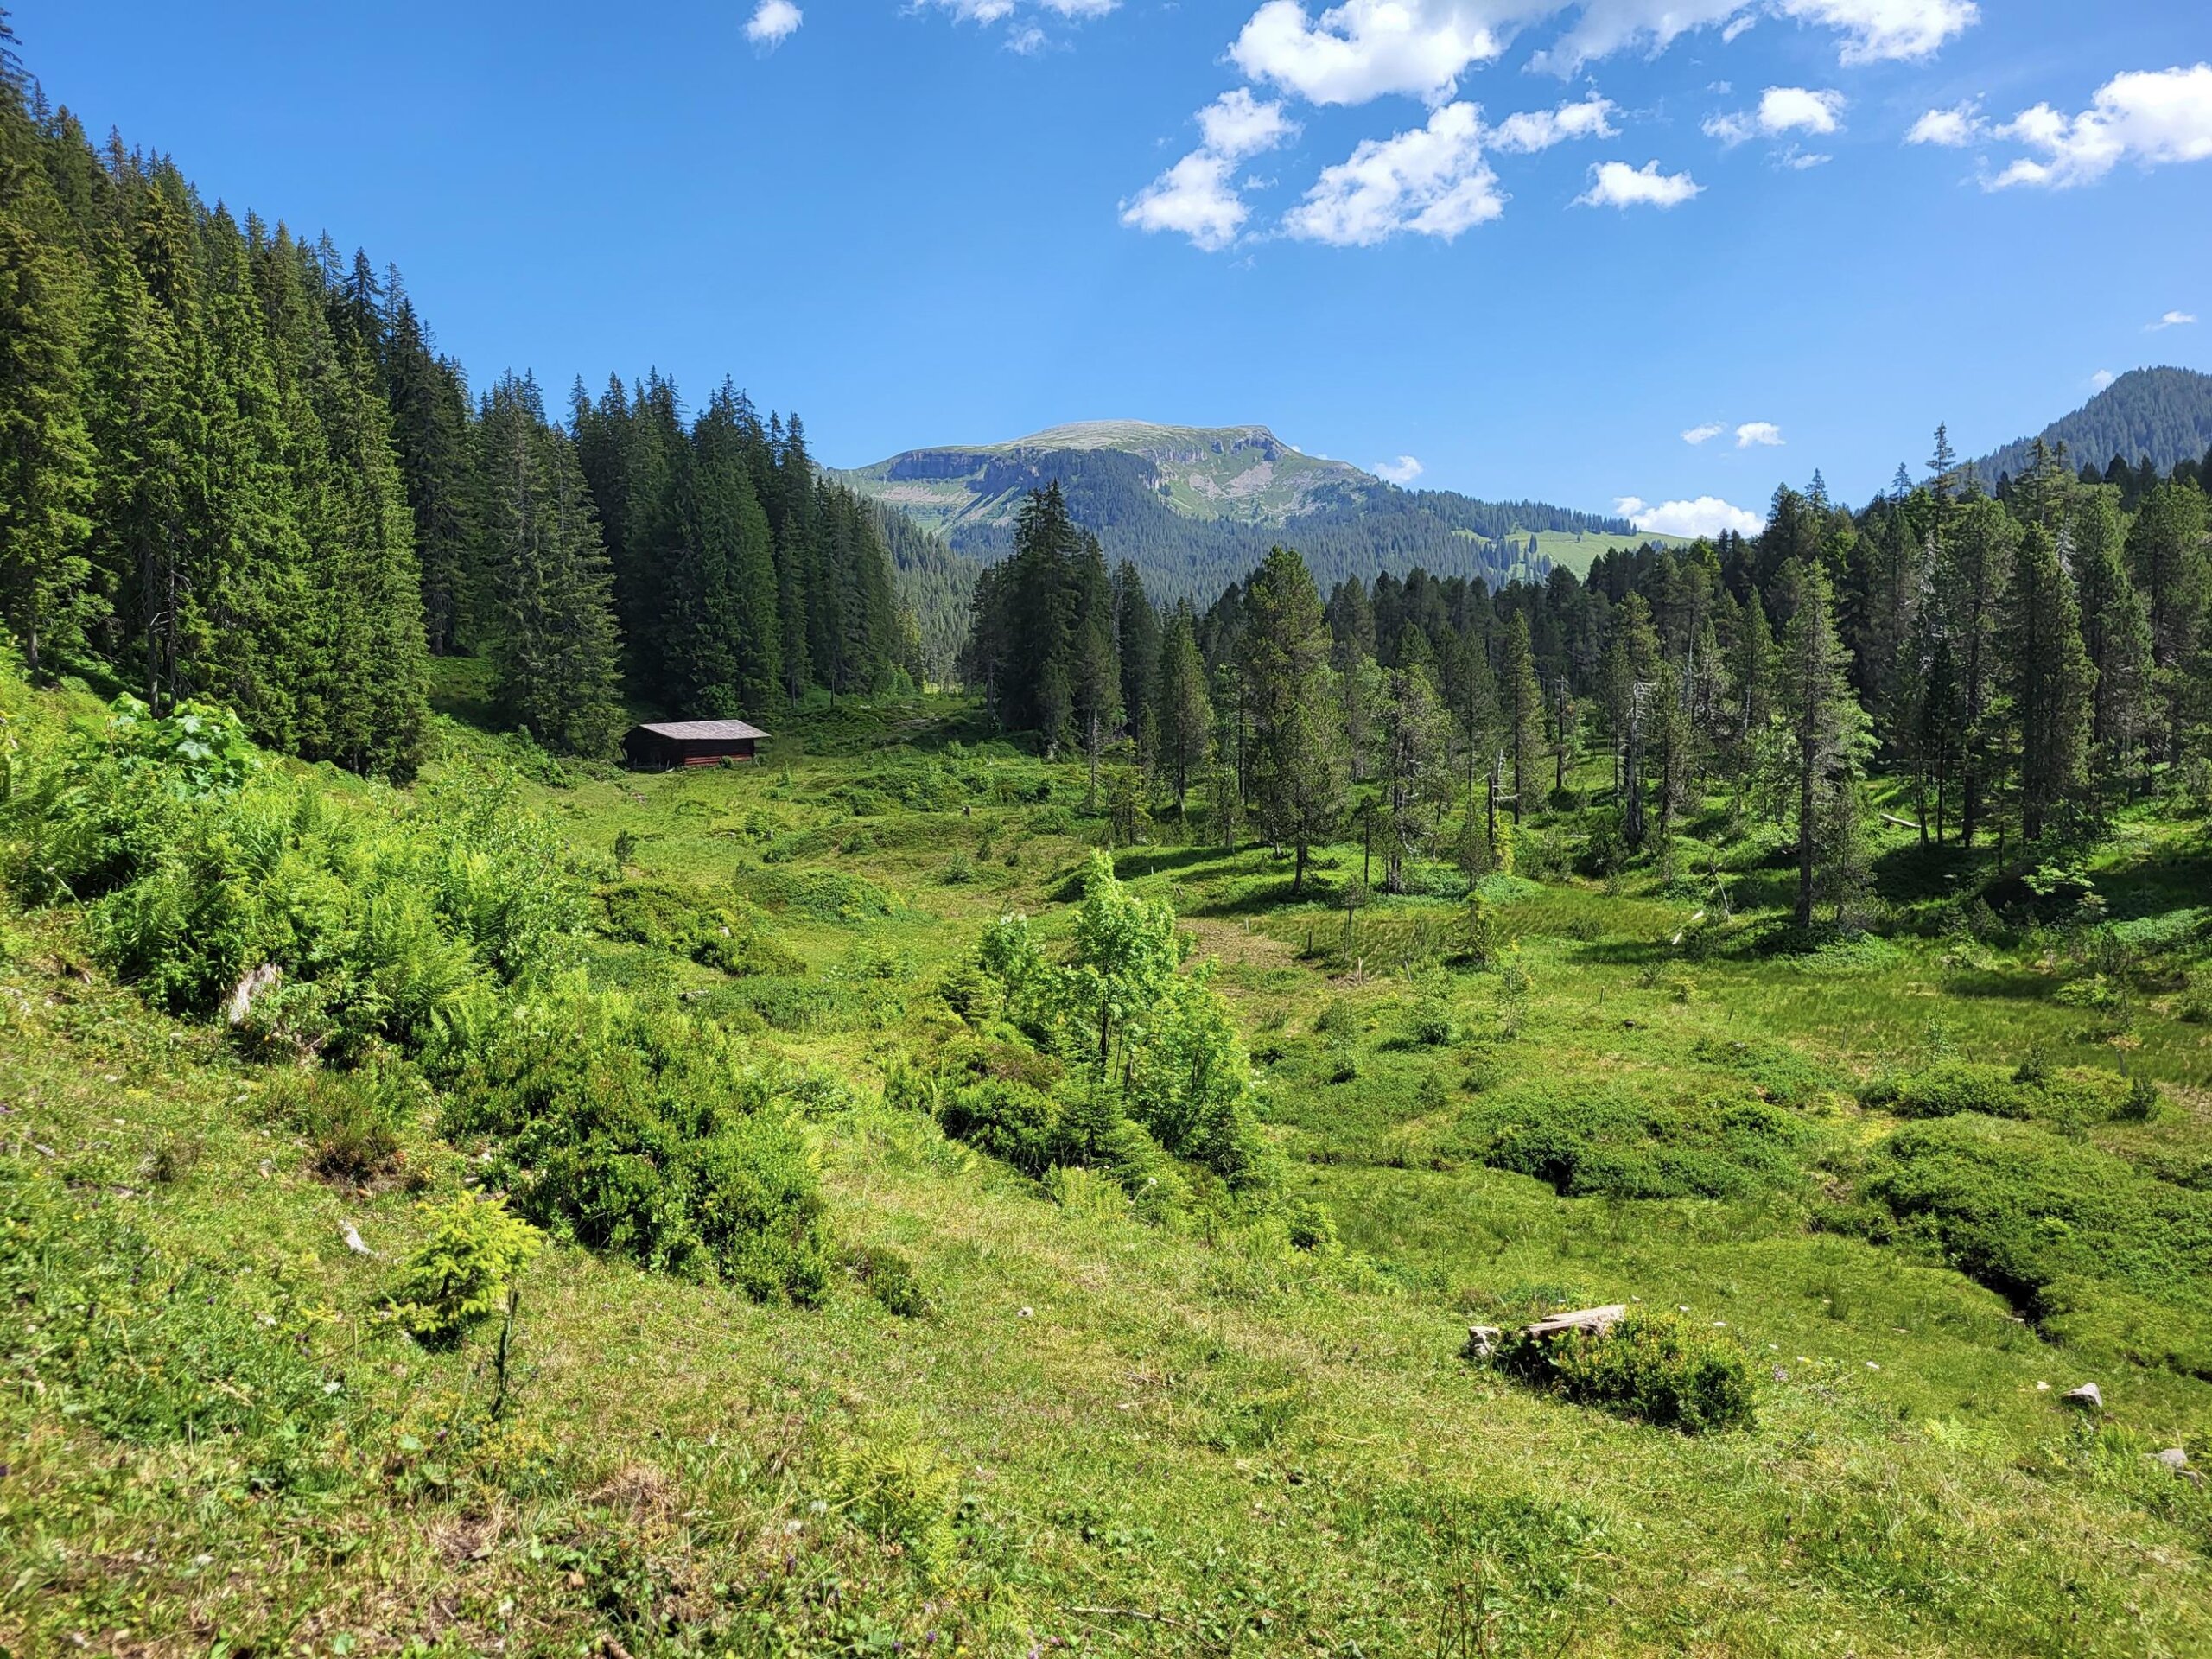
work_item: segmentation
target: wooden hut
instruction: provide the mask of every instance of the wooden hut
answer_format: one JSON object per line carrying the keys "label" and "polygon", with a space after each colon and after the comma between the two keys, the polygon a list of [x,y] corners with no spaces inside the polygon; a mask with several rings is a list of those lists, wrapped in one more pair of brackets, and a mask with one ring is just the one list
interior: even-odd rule
{"label": "wooden hut", "polygon": [[757,758],[759,742],[769,734],[743,721],[732,719],[641,724],[632,728],[624,739],[625,758],[631,767],[642,770],[664,770],[731,762],[751,762]]}

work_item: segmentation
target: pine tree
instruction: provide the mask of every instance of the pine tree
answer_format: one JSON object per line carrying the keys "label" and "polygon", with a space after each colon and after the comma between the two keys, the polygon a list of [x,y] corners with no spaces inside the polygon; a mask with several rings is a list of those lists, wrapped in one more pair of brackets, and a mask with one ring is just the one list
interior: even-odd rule
{"label": "pine tree", "polygon": [[1416,664],[1388,671],[1377,718],[1379,771],[1382,785],[1386,888],[1394,894],[1405,893],[1405,861],[1433,842],[1452,793],[1449,765],[1450,724],[1426,670]]}
{"label": "pine tree", "polygon": [[2208,518],[2205,496],[2191,484],[2155,483],[2143,493],[2139,512],[2128,534],[2126,547],[2134,580],[2147,605],[2157,690],[2162,705],[2168,761],[2180,760],[2189,724],[2194,668],[2207,613],[2208,589],[2212,589],[2212,561],[2206,546]]}
{"label": "pine tree", "polygon": [[1540,758],[1544,741],[1544,700],[1536,673],[1527,615],[1517,608],[1507,623],[1501,652],[1498,675],[1498,699],[1504,750],[1511,767],[1514,792],[1511,815],[1516,826],[1522,822],[1525,802],[1541,775]]}
{"label": "pine tree", "polygon": [[1798,883],[1796,912],[1798,927],[1808,928],[1814,920],[1815,899],[1825,884],[1823,865],[1847,861],[1857,831],[1856,791],[1857,745],[1864,718],[1849,690],[1847,658],[1836,629],[1831,585],[1821,563],[1791,562],[1778,576],[1789,593],[1791,614],[1783,645],[1778,690],[1795,788]]}
{"label": "pine tree", "polygon": [[2073,516],[2070,536],[2082,642],[2094,678],[2090,708],[2089,769],[2096,797],[2101,802],[2126,789],[2151,736],[2153,721],[2152,637],[2148,612],[2126,569],[2121,518],[2114,491],[2101,487],[2086,493]]}
{"label": "pine tree", "polygon": [[1251,576],[1244,597],[1245,624],[1240,653],[1251,708],[1251,789],[1263,830],[1277,845],[1289,845],[1295,855],[1292,893],[1301,893],[1312,848],[1335,830],[1344,801],[1344,740],[1330,695],[1327,657],[1331,643],[1318,592],[1302,560],[1295,552],[1277,546]]}
{"label": "pine tree", "polygon": [[2076,594],[2058,557],[2056,540],[2042,522],[2031,523],[2020,538],[2010,591],[2005,645],[2013,715],[2019,734],[2019,790],[2024,839],[2039,840],[2051,812],[2085,785],[2095,675],[2082,644]]}
{"label": "pine tree", "polygon": [[1185,813],[1189,789],[1205,776],[1212,760],[1212,711],[1208,698],[1205,665],[1198,650],[1194,617],[1187,602],[1179,602],[1162,636],[1159,683],[1159,761],[1173,791],[1179,817]]}

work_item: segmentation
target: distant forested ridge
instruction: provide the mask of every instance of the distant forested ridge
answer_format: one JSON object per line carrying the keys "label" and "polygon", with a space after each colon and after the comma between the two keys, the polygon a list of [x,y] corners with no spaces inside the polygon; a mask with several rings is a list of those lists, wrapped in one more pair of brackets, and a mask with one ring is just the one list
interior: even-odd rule
{"label": "distant forested ridge", "polygon": [[1528,501],[1484,502],[1449,492],[1400,490],[1349,467],[1297,455],[1262,429],[1147,429],[1126,423],[1139,446],[1154,429],[1210,442],[1230,453],[1249,447],[1263,458],[1247,473],[1297,467],[1295,489],[1256,493],[1253,510],[1226,493],[1198,497],[1187,489],[1188,465],[1150,452],[1056,440],[1055,433],[991,449],[919,449],[840,476],[857,488],[938,524],[951,547],[985,563],[1004,559],[1014,549],[1015,509],[1030,492],[1057,482],[1071,518],[1098,537],[1109,561],[1133,564],[1157,598],[1209,596],[1257,564],[1274,542],[1289,537],[1323,582],[1404,572],[1418,564],[1440,575],[1464,575],[1497,587],[1516,576],[1541,576],[1548,567],[1526,539],[1535,531],[1557,531],[1634,535],[1627,522]]}
{"label": "distant forested ridge", "polygon": [[580,384],[562,421],[531,378],[505,375],[474,395],[461,365],[441,353],[395,269],[203,200],[168,157],[88,137],[20,68],[0,11],[0,617],[35,677],[79,672],[133,687],[156,711],[195,697],[233,707],[263,743],[367,772],[407,777],[425,747],[429,658],[471,652],[490,660],[502,715],[563,752],[608,753],[626,718],[623,698],[691,715],[764,715],[791,697],[892,689],[950,659],[966,580],[956,560],[818,471],[797,416],[766,419],[728,382],[693,412],[658,374],[588,399]]}
{"label": "distant forested ridge", "polygon": [[2212,375],[2170,366],[2135,369],[2120,376],[2080,409],[2046,427],[2037,436],[2017,441],[1971,464],[1985,489],[1995,489],[2001,479],[2022,474],[2031,465],[2037,441],[2054,451],[2063,446],[2070,465],[2095,467],[2104,481],[2120,481],[2110,473],[2113,461],[2156,479],[2183,461],[2201,462],[2212,450]]}

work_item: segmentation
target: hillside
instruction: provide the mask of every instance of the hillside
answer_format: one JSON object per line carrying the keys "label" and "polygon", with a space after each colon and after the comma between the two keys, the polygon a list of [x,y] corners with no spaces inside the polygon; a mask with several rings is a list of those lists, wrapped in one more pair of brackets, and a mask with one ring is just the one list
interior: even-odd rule
{"label": "hillside", "polygon": [[1058,479],[1075,519],[1098,532],[1110,562],[1134,561],[1156,597],[1210,600],[1250,569],[1275,541],[1294,542],[1325,588],[1346,575],[1373,576],[1421,565],[1437,575],[1479,575],[1495,588],[1516,576],[1541,576],[1551,562],[1528,544],[1541,533],[1599,532],[1640,541],[1626,523],[1533,502],[1484,502],[1446,491],[1405,491],[1346,463],[1306,455],[1260,425],[1207,429],[1121,421],[1060,426],[1009,443],[917,449],[833,477],[944,534],[954,549],[988,563],[1008,550],[1014,518],[1027,493]]}
{"label": "hillside", "polygon": [[[186,760],[136,774],[144,879],[97,901],[0,911],[0,1283],[12,1386],[0,1395],[0,1643],[12,1651],[613,1654],[1377,1654],[2132,1656],[2201,1651],[2212,1638],[2212,1498],[2148,1455],[2180,1444],[2204,1460],[2207,1084],[2200,1031],[2162,995],[2124,1017],[2164,1103],[2145,1121],[2116,1112],[2113,1014],[2088,1001],[2113,951],[1992,918],[1972,940],[1940,935],[1942,880],[1900,879],[1897,935],[1797,957],[1761,944],[1788,886],[1759,840],[1726,844],[1719,801],[1700,817],[1737,908],[1701,932],[1654,871],[1580,877],[1581,814],[1528,826],[1522,875],[1484,882],[1502,947],[1470,954],[1449,865],[1349,919],[1331,896],[1287,900],[1284,860],[1190,824],[1116,858],[1126,893],[1177,906],[1231,1023],[1279,1195],[1236,1195],[1183,1160],[1039,1169],[1020,1120],[977,1115],[1082,1062],[1034,1050],[975,962],[978,940],[1023,913],[1049,957],[1076,947],[1076,890],[1107,823],[1084,810],[1084,773],[977,737],[971,706],[936,698],[794,717],[764,766],[649,777],[563,767],[450,721],[411,795],[266,760],[239,791]],[[396,968],[434,941],[348,921],[391,858],[438,860],[455,824],[536,849],[515,891],[572,917],[572,978],[444,988],[440,1044],[482,1055],[305,1070],[287,1055],[313,995],[236,1030],[176,988],[177,1015],[147,1001],[204,942],[160,931],[161,842],[264,822],[283,798],[289,850],[228,889],[235,921],[277,929],[308,994],[378,951]],[[741,1081],[716,1141],[743,1170],[764,1136],[794,1135],[819,1186],[822,1279],[786,1300],[677,1255],[678,1147],[609,1157],[708,1079],[620,1037],[638,1020],[660,1040],[690,1031]],[[1610,1301],[1640,1308],[1657,1342],[1748,1377],[1749,1421],[1700,1433],[1565,1397],[1460,1354],[1466,1328]],[[99,707],[0,681],[24,754],[1,825],[19,881],[86,848],[48,816],[116,811],[114,792],[54,791],[99,760]],[[2201,972],[2202,842],[2139,813],[2096,874],[2146,985]],[[392,1300],[428,1243],[487,1183],[551,1230],[454,1338],[411,1337]],[[530,1142],[481,1115],[547,1007],[569,1012],[519,1081],[536,1109],[599,1110],[593,1136]],[[588,1179],[632,1195],[627,1214],[558,1219]],[[1323,850],[1320,880],[1357,877],[1357,839]],[[2102,1384],[2101,1422],[2057,1401],[2082,1380]],[[454,907],[464,928],[512,927],[480,903]],[[321,855],[370,835],[378,859]]]}
{"label": "hillside", "polygon": [[2167,474],[2177,462],[2202,461],[2212,449],[2212,374],[2172,367],[2150,367],[2125,372],[2079,409],[2051,423],[2037,435],[2012,442],[1972,463],[1986,486],[1993,487],[2000,476],[2021,474],[2030,464],[2036,436],[2052,447],[2063,443],[2072,466],[2093,465],[2101,471],[2115,458],[2135,468],[2147,459],[2155,472]]}

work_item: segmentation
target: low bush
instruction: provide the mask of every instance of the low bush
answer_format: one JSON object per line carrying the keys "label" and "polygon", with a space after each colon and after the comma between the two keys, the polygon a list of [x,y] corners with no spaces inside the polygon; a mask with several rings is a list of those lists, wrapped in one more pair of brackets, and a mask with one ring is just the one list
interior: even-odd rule
{"label": "low bush", "polygon": [[1790,1113],[1756,1099],[1648,1100],[1616,1090],[1565,1091],[1548,1080],[1522,1078],[1480,1096],[1462,1112],[1461,1130],[1479,1161],[1543,1181],[1561,1195],[1650,1198],[1731,1197],[1800,1181],[1815,1132]]}
{"label": "low bush", "polygon": [[588,1245],[687,1276],[723,1278],[760,1300],[817,1300],[828,1271],[817,1224],[823,1207],[817,1173],[785,1117],[772,1079],[747,1064],[731,1038],[710,1021],[613,992],[593,993],[572,979],[460,1039],[445,1125],[452,1136],[481,1143],[489,1155],[486,1173],[530,1219]]}
{"label": "low bush", "polygon": [[603,912],[602,929],[608,937],[683,957],[734,977],[757,975],[797,976],[805,974],[805,964],[761,930],[756,914],[741,900],[731,906],[707,905],[685,890],[660,883],[626,882],[606,887],[599,895]]}
{"label": "low bush", "polygon": [[2031,1052],[2013,1068],[1944,1058],[1922,1070],[1882,1078],[1862,1093],[1863,1103],[1908,1119],[1939,1119],[1973,1112],[1993,1117],[2086,1122],[2109,1116],[2117,1102],[2117,1081],[2053,1070],[2039,1053]]}
{"label": "low bush", "polygon": [[1577,1402],[1605,1406],[1649,1423],[1671,1427],[1693,1433],[1750,1425],[1755,1402],[1751,1363],[1739,1344],[1724,1332],[1692,1325],[1675,1314],[1633,1308],[1602,1336],[1576,1330],[1539,1338],[1521,1332],[1504,1339],[1496,1357],[1501,1370]]}
{"label": "low bush", "polygon": [[2031,1124],[1964,1116],[1906,1126],[1885,1141],[1865,1194],[1891,1217],[1900,1237],[1923,1240],[1956,1267],[2037,1319],[2055,1315],[2082,1300],[2076,1288],[2101,1281],[2115,1282],[2152,1301],[2212,1313],[2212,1195],[2150,1178],[2119,1157]]}

